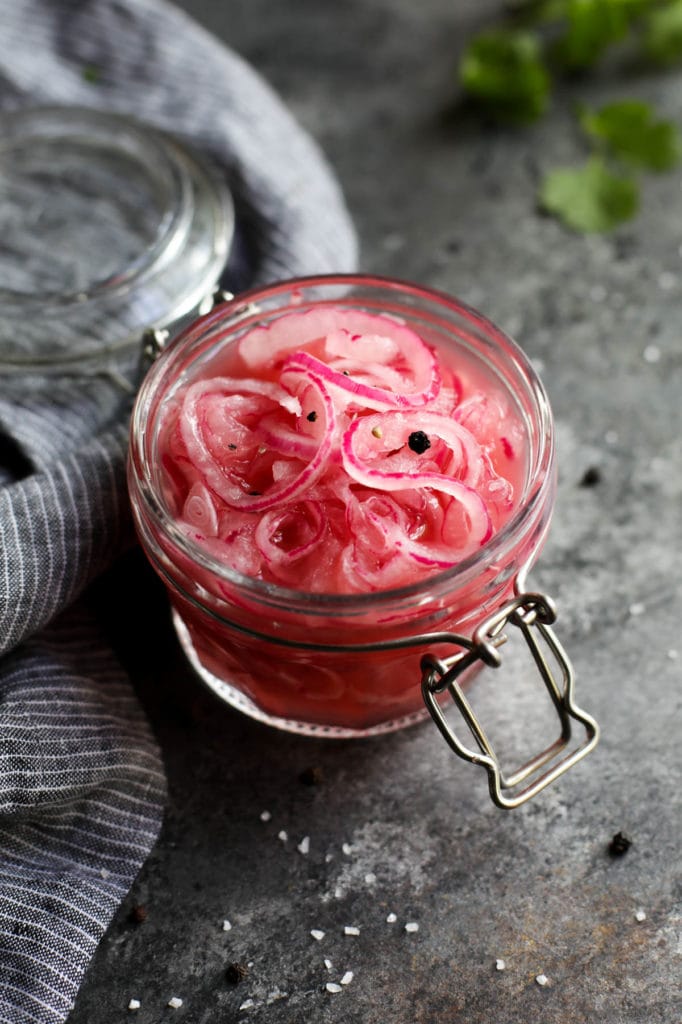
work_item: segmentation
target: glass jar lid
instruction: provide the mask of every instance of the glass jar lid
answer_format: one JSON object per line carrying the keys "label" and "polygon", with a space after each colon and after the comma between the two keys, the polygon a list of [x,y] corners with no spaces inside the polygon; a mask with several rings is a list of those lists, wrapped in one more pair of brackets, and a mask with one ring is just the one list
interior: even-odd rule
{"label": "glass jar lid", "polygon": [[229,191],[217,168],[177,140],[121,115],[74,107],[48,107],[14,112],[0,117],[0,365],[4,371],[79,369],[108,362],[115,355],[138,345],[144,329],[170,327],[197,311],[204,297],[213,290],[226,262],[234,231],[234,210]]}

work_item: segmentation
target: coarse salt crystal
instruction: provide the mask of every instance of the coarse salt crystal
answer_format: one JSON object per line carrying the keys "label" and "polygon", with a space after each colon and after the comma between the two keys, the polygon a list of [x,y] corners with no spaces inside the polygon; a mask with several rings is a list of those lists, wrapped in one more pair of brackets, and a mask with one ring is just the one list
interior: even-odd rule
{"label": "coarse salt crystal", "polygon": [[176,1009],[180,1008],[183,1004],[183,999],[174,996],[169,1000],[167,1005],[172,1008]]}
{"label": "coarse salt crystal", "polygon": [[405,246],[406,242],[406,238],[402,235],[396,232],[392,232],[385,236],[382,241],[382,244],[385,250],[389,252],[396,252]]}
{"label": "coarse salt crystal", "polygon": [[222,930],[225,932],[230,931],[232,928],[231,922],[228,920],[226,918],[223,922],[222,926]]}
{"label": "coarse salt crystal", "polygon": [[331,960],[327,958],[325,958],[323,962],[327,970],[329,971],[331,970],[333,965]]}
{"label": "coarse salt crystal", "polygon": [[333,854],[329,853],[328,852],[325,856],[325,863],[331,863],[333,859]]}
{"label": "coarse salt crystal", "polygon": [[495,964],[496,970],[500,971],[504,971],[506,968],[506,964],[505,960],[501,958],[497,958]]}
{"label": "coarse salt crystal", "polygon": [[668,271],[661,273],[658,279],[658,285],[661,290],[666,291],[672,290],[677,283],[677,279],[676,275]]}
{"label": "coarse salt crystal", "polygon": [[336,994],[342,991],[341,985],[335,983],[329,982],[324,986],[328,992]]}
{"label": "coarse salt crystal", "polygon": [[103,880],[107,880],[110,876],[110,872],[107,868],[102,868],[100,871],[100,875]]}
{"label": "coarse salt crystal", "polygon": [[346,971],[341,979],[341,985],[345,986],[351,983],[353,979],[354,975],[352,971]]}
{"label": "coarse salt crystal", "polygon": [[614,430],[607,430],[604,436],[605,443],[609,445],[614,445],[618,442],[619,438],[618,432]]}
{"label": "coarse salt crystal", "polygon": [[635,918],[638,922],[642,922],[646,920],[646,914],[643,910],[639,909],[641,910],[637,910],[635,914]]}
{"label": "coarse salt crystal", "polygon": [[674,649],[671,649],[667,651],[667,655],[668,659],[672,660],[676,660],[679,656],[678,650]]}
{"label": "coarse salt crystal", "polygon": [[240,1004],[239,1009],[240,1011],[245,1010],[252,1008],[255,1004],[253,999],[250,998],[245,1000]]}
{"label": "coarse salt crystal", "polygon": [[128,1009],[130,1011],[135,1011],[141,1008],[141,1002],[137,999],[133,998],[129,1000]]}
{"label": "coarse salt crystal", "polygon": [[397,915],[392,912],[388,914],[386,919],[387,923],[395,923],[397,920]]}
{"label": "coarse salt crystal", "polygon": [[546,986],[549,980],[547,976],[543,973],[541,973],[536,976],[535,980],[538,985],[542,987]]}
{"label": "coarse salt crystal", "polygon": [[272,814],[267,810],[263,810],[260,815],[260,820],[263,822],[267,822],[271,820]]}
{"label": "coarse salt crystal", "polygon": [[375,874],[373,872],[369,872],[365,874],[364,879],[366,884],[370,885],[376,882],[377,879]]}
{"label": "coarse salt crystal", "polygon": [[360,929],[355,926],[344,926],[344,934],[347,936],[358,936],[360,933]]}
{"label": "coarse salt crystal", "polygon": [[288,835],[286,831],[282,830],[278,833],[278,837],[282,842],[286,842],[288,839]]}
{"label": "coarse salt crystal", "polygon": [[409,933],[416,933],[419,929],[419,924],[416,922],[409,922],[405,924],[405,931]]}
{"label": "coarse salt crystal", "polygon": [[353,851],[353,847],[351,844],[344,842],[342,845],[342,850],[345,855],[349,856]]}
{"label": "coarse salt crystal", "polygon": [[310,848],[310,840],[309,836],[305,836],[298,845],[297,847],[300,853],[304,855],[308,855]]}
{"label": "coarse salt crystal", "polygon": [[629,614],[634,617],[642,615],[646,610],[646,606],[641,602],[635,602],[629,606]]}
{"label": "coarse salt crystal", "polygon": [[661,352],[658,346],[652,344],[647,346],[646,346],[643,352],[643,358],[645,362],[652,364],[659,362],[661,357]]}
{"label": "coarse salt crystal", "polygon": [[340,886],[335,887],[334,896],[337,899],[341,899],[344,895],[344,891],[342,887]]}
{"label": "coarse salt crystal", "polygon": [[321,941],[325,936],[325,932],[321,930],[317,929],[312,929],[310,932],[311,936],[318,941]]}

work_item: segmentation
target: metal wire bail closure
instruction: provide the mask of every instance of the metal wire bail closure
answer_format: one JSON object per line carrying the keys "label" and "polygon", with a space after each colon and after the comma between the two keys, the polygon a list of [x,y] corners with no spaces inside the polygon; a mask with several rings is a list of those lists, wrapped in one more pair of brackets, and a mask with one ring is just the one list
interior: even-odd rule
{"label": "metal wire bail closure", "polygon": [[[470,640],[458,636],[457,644],[465,649],[443,660],[427,653],[422,659],[422,693],[429,712],[451,749],[463,759],[486,768],[491,798],[499,808],[513,809],[528,801],[589,753],[599,741],[599,727],[595,720],[576,705],[573,698],[574,674],[569,659],[550,627],[557,617],[553,603],[547,596],[537,593],[519,593],[480,625]],[[466,698],[458,680],[464,671],[479,661],[496,669],[503,663],[498,648],[508,639],[504,631],[509,624],[520,629],[559,717],[561,729],[559,738],[511,774],[504,773],[483,728]],[[459,710],[476,742],[480,753],[462,744],[447,720],[437,697],[447,691]],[[575,750],[567,750],[572,737],[572,720],[584,725],[586,738]],[[538,642],[538,635],[555,660],[563,678],[558,682]]]}

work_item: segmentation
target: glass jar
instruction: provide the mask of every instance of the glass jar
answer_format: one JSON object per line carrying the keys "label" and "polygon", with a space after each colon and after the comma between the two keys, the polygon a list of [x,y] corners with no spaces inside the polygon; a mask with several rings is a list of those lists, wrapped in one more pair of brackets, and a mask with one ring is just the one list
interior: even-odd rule
{"label": "glass jar", "polygon": [[[223,700],[269,725],[311,735],[362,737],[398,729],[431,714],[454,751],[489,769],[493,798],[502,806],[514,806],[546,784],[549,768],[518,797],[504,793],[549,763],[559,750],[555,744],[510,778],[503,775],[480,725],[468,715],[460,679],[485,663],[496,664],[505,627],[519,625],[536,655],[536,630],[559,663],[564,678],[561,686],[546,663],[538,666],[562,721],[562,742],[571,734],[568,719],[575,716],[570,669],[548,626],[554,614],[548,598],[524,592],[526,571],[538,555],[549,528],[557,485],[552,417],[546,394],[531,364],[514,342],[482,315],[444,294],[400,281],[353,275],[297,279],[250,292],[220,305],[181,334],[160,356],[143,381],[133,414],[129,466],[129,487],[136,525],[143,548],[168,590],[179,640],[196,672]],[[221,563],[178,526],[164,489],[164,471],[159,454],[159,427],[163,410],[222,353],[252,330],[294,311],[301,313],[322,306],[389,316],[409,326],[433,349],[472,364],[505,397],[521,435],[525,461],[518,498],[509,519],[485,544],[458,564],[398,589],[352,594],[302,592],[241,574]],[[442,700],[448,692],[464,713],[480,751],[474,753],[462,744],[442,714]],[[580,756],[596,742],[596,727],[588,715],[582,718],[589,735]]]}
{"label": "glass jar", "polygon": [[170,327],[196,315],[203,299],[211,294],[226,262],[234,230],[233,206],[226,183],[210,162],[170,136],[121,115],[75,107],[48,107],[18,111],[0,116],[0,216],[3,227],[0,247],[0,373],[25,374],[31,370],[87,373],[139,353],[139,337],[145,329]]}

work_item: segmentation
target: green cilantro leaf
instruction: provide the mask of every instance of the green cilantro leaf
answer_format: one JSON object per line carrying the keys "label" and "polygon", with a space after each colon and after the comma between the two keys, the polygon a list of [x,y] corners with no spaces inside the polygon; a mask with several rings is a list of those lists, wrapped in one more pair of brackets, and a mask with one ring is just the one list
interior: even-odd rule
{"label": "green cilantro leaf", "polygon": [[549,172],[542,182],[538,198],[541,208],[556,217],[569,227],[582,233],[596,233],[610,231],[636,214],[639,203],[639,192],[637,183],[630,178],[613,174],[600,157],[592,157],[584,166],[576,168],[560,168]]}
{"label": "green cilantro leaf", "polygon": [[554,55],[567,69],[578,70],[593,66],[611,45],[622,40],[627,34],[632,20],[641,7],[641,0],[568,0],[566,7],[567,26],[565,32],[559,39],[554,49]]}
{"label": "green cilantro leaf", "polygon": [[673,64],[682,59],[682,0],[673,0],[673,2],[651,13],[644,25],[643,30],[642,47],[645,54],[652,62],[663,66]]}
{"label": "green cilantro leaf", "polygon": [[500,120],[517,121],[531,121],[540,116],[547,107],[550,90],[550,79],[542,59],[540,44],[534,35],[518,31],[506,31],[502,29],[483,33],[474,38],[463,55],[459,69],[460,81],[469,97],[484,106],[488,112]]}
{"label": "green cilantro leaf", "polygon": [[633,165],[660,172],[671,169],[678,163],[682,154],[682,139],[676,125],[670,121],[656,120],[654,110],[646,103],[634,100],[626,100],[609,104],[596,111],[584,111],[580,118],[582,127],[591,138],[602,143],[613,156]]}

